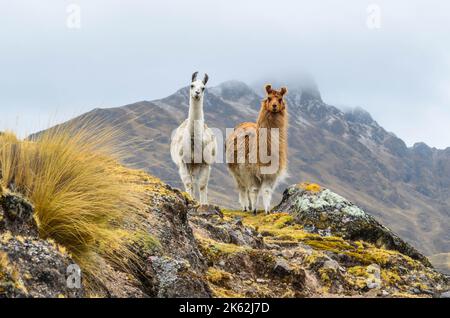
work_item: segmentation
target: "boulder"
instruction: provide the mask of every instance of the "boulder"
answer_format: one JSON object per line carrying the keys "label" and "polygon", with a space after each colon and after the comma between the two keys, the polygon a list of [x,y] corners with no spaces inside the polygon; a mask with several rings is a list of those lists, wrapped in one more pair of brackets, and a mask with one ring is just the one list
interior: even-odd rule
{"label": "boulder", "polygon": [[272,210],[275,212],[287,212],[294,216],[296,222],[302,225],[311,232],[318,233],[325,235],[336,235],[351,240],[360,240],[375,244],[376,246],[398,251],[412,258],[420,261],[427,266],[432,266],[427,258],[408,243],[404,241],[390,229],[380,223],[373,217],[360,208],[341,196],[327,189],[323,189],[316,185],[304,184],[290,186],[284,191],[282,201]]}
{"label": "boulder", "polygon": [[[36,223],[33,217],[34,210],[32,205],[21,196],[17,194],[2,191],[0,198],[0,297],[44,297],[48,298],[63,297],[81,297],[85,293],[82,284],[68,284],[70,265],[77,266],[62,247],[51,241],[43,240],[38,237],[38,231]],[[82,282],[81,277],[74,280]]]}

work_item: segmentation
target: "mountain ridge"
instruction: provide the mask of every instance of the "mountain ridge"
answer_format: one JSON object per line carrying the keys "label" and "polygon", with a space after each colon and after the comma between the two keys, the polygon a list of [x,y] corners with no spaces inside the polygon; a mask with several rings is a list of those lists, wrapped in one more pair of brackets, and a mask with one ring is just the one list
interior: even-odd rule
{"label": "mountain ridge", "polygon": [[[336,191],[352,200],[374,215],[427,255],[448,252],[450,239],[448,220],[450,207],[450,148],[442,150],[430,147],[423,143],[409,147],[399,138],[379,125],[368,112],[359,108],[346,112],[323,101],[319,90],[290,89],[286,98],[290,114],[289,144],[290,150],[289,183],[292,179],[317,182]],[[189,94],[187,86],[166,97],[150,101],[144,101],[110,109],[95,109],[68,122],[80,122],[97,117],[108,125],[124,130],[126,136],[122,138],[124,143],[132,139],[131,145],[125,146],[128,153],[124,163],[135,168],[145,169],[173,186],[182,187],[175,166],[170,160],[168,148],[171,133],[187,115]],[[218,128],[231,127],[242,121],[254,121],[260,106],[261,96],[245,83],[233,80],[207,89],[205,97],[205,119],[209,126]],[[224,164],[216,164],[213,168],[210,190],[211,201],[216,204],[236,206],[234,185]],[[281,197],[279,192],[275,201]]]}

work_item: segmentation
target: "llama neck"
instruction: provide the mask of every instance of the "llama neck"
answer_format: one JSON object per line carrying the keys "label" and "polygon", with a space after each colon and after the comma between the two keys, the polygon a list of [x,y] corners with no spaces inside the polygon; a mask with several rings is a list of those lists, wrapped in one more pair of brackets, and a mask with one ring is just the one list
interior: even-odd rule
{"label": "llama neck", "polygon": [[280,112],[276,113],[269,112],[262,108],[259,114],[257,122],[257,127],[258,129],[262,128],[269,129],[274,128],[278,128],[279,130],[280,136],[285,136],[287,132],[287,112],[285,111]]}
{"label": "llama neck", "polygon": [[[279,159],[279,171],[285,170],[287,163],[287,135],[288,115],[285,110],[281,112],[275,113],[270,112],[266,111],[263,106],[259,114],[257,122],[258,138],[262,137],[266,140],[259,140],[258,143],[259,147],[265,145],[264,147],[268,147],[268,152],[272,154],[272,156],[277,156]],[[279,150],[278,154],[272,152],[272,138],[271,129],[278,129],[279,137]],[[268,129],[264,135],[260,130],[263,129]]]}
{"label": "llama neck", "polygon": [[194,133],[194,128],[199,127],[203,127],[204,118],[203,107],[203,98],[196,100],[192,98],[190,98],[189,111],[188,120],[188,124],[191,135],[195,134]]}

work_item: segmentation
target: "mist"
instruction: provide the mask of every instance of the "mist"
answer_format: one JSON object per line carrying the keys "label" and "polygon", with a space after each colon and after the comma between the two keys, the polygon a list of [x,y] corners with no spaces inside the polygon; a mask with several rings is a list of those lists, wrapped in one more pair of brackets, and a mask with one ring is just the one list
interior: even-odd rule
{"label": "mist", "polygon": [[[138,101],[165,97],[188,83],[193,70],[210,74],[210,87],[232,78],[253,85],[263,80],[287,80],[295,86],[296,75],[311,74],[318,86],[325,102],[340,107],[363,107],[384,127],[404,140],[409,145],[421,141],[438,148],[450,147],[450,25],[448,18],[450,3],[436,0],[432,1],[314,1],[185,1],[155,2],[107,0],[60,1],[42,0],[38,2],[18,0],[0,3],[0,111],[0,130],[11,129],[25,135],[98,107],[114,107]],[[370,25],[374,7],[377,15],[376,26]],[[79,14],[79,25],[73,23],[74,14]]]}

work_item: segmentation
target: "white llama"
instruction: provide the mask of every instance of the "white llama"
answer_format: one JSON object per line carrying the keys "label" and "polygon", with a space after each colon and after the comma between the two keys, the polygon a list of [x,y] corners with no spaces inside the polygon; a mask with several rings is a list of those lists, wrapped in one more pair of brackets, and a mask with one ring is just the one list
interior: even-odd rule
{"label": "white llama", "polygon": [[195,192],[199,192],[199,200],[201,205],[208,204],[207,195],[207,188],[211,169],[211,165],[215,160],[217,148],[216,138],[211,129],[207,127],[204,121],[203,102],[205,87],[209,77],[206,73],[203,80],[197,80],[197,76],[198,72],[193,73],[190,88],[189,113],[188,117],[176,130],[173,135],[170,149],[172,159],[179,169],[179,173],[187,193],[193,198],[195,198]]}

